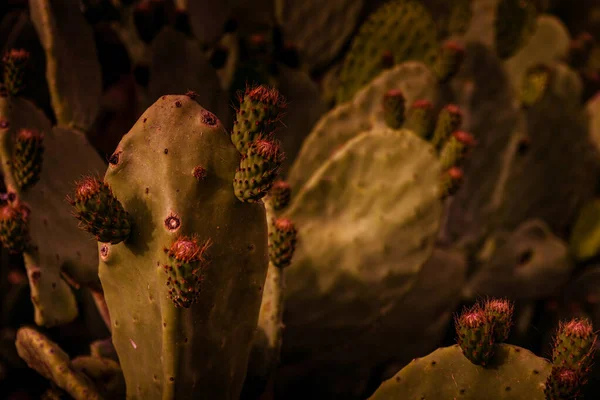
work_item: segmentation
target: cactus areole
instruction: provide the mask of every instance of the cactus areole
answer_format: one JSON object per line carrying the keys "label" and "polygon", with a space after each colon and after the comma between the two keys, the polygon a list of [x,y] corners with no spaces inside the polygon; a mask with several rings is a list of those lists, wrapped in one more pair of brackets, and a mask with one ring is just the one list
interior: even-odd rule
{"label": "cactus areole", "polygon": [[147,110],[121,141],[109,166],[104,181],[130,217],[132,231],[124,241],[117,243],[99,243],[100,262],[99,273],[110,312],[114,345],[118,353],[126,382],[128,399],[233,399],[239,397],[246,371],[251,343],[256,326],[268,264],[267,223],[263,201],[243,202],[235,196],[232,184],[244,154],[240,153],[216,116],[203,108],[190,96],[162,96]]}

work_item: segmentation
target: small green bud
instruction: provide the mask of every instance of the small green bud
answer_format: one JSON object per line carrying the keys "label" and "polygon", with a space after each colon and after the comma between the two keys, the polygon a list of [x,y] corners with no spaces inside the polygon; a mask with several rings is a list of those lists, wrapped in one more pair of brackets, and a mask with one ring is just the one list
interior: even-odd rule
{"label": "small green bud", "polygon": [[495,339],[493,322],[488,315],[479,305],[475,305],[474,307],[464,310],[460,316],[455,319],[455,323],[458,336],[457,341],[462,350],[464,355],[474,364],[484,366],[488,364],[494,355],[495,349]]}
{"label": "small green bud", "polygon": [[290,265],[295,249],[297,233],[295,226],[289,219],[284,218],[280,218],[275,221],[274,228],[269,234],[269,257],[271,262],[278,268],[284,268]]}
{"label": "small green bud", "polygon": [[249,146],[247,154],[243,156],[235,175],[233,184],[234,188],[234,192],[240,201],[255,202],[263,198],[271,188],[277,176],[284,157],[278,144],[271,140],[259,138]]}
{"label": "small green bud", "polygon": [[5,54],[3,58],[4,69],[3,78],[4,85],[9,95],[16,96],[21,95],[25,87],[24,75],[26,67],[30,57],[30,53],[22,49],[12,49]]}
{"label": "small green bud", "polygon": [[422,138],[429,139],[433,130],[435,122],[434,107],[430,101],[426,100],[416,100],[409,108],[407,112],[404,128],[409,129]]}
{"label": "small green bud", "polygon": [[16,185],[22,190],[26,190],[39,181],[42,167],[43,155],[44,151],[43,140],[44,135],[34,130],[29,130],[23,129],[17,133],[16,142],[13,157],[14,176]]}

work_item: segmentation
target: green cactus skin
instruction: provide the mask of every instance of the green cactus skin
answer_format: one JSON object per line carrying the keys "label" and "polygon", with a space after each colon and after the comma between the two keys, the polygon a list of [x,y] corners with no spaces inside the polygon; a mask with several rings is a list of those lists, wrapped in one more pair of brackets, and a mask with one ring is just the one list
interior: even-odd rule
{"label": "green cactus skin", "polygon": [[393,55],[394,60],[398,63],[411,60],[422,61],[431,66],[435,61],[438,49],[436,24],[425,8],[420,2],[412,0],[394,0],[385,4],[375,11],[361,27],[353,40],[340,74],[340,83],[336,98],[338,104],[349,101],[360,88],[367,84],[382,71],[380,60],[384,51],[390,51]]}
{"label": "green cactus skin", "polygon": [[490,363],[495,353],[496,344],[495,337],[495,322],[489,314],[477,304],[473,308],[466,310],[459,316],[455,320],[457,335],[457,341],[465,357],[474,364],[484,366]]}
{"label": "green cactus skin", "polygon": [[520,347],[506,344],[498,344],[496,355],[488,367],[484,367],[472,364],[463,354],[458,345],[438,349],[425,357],[416,359],[391,378],[383,383],[369,400],[432,399],[450,399],[479,400],[483,398],[498,400],[526,399],[531,400],[545,400],[544,390],[545,382],[551,371],[551,363]]}
{"label": "green cactus skin", "polygon": [[76,1],[65,1],[55,2],[48,0],[30,0],[31,19],[37,32],[46,55],[46,76],[51,95],[52,104],[59,125],[74,127],[86,130],[92,125],[99,111],[102,94],[102,77],[92,29],[85,19]]}
{"label": "green cactus skin", "polygon": [[39,181],[42,167],[44,147],[43,144],[43,134],[37,131],[24,129],[18,132],[16,136],[13,159],[15,185],[22,191],[26,190]]}
{"label": "green cactus skin", "polygon": [[496,343],[500,343],[504,342],[508,339],[510,332],[514,308],[513,304],[509,301],[505,299],[488,299],[484,304],[484,311],[488,317],[494,322],[494,334]]}
{"label": "green cactus skin", "polygon": [[497,7],[495,23],[496,30],[495,35],[495,42],[496,52],[501,59],[505,59],[510,57],[523,47],[528,39],[532,36],[536,28],[536,23],[537,11],[531,0],[500,0]]}
{"label": "green cactus skin", "polygon": [[233,182],[233,190],[240,201],[251,202],[256,202],[263,198],[271,188],[275,178],[277,176],[283,160],[283,155],[278,144],[270,140],[259,138],[249,145],[247,151],[242,157],[239,168],[237,170]]}
{"label": "green cactus skin", "polygon": [[[99,272],[112,322],[112,335],[127,385],[127,399],[213,398],[218,399],[238,398],[244,378],[254,332],[256,328],[262,292],[268,266],[267,225],[263,202],[243,203],[234,195],[231,185],[242,157],[215,115],[204,109],[189,96],[163,96],[143,114],[117,147],[119,161],[109,167],[104,179],[133,220],[129,239],[116,245],[99,244],[100,258]],[[164,250],[180,237],[196,237],[203,245],[209,238],[212,243],[205,256],[209,263],[202,269],[203,279],[202,288],[195,302],[188,308],[176,307],[168,296],[167,278],[163,266],[170,263]],[[206,170],[205,178],[199,181],[194,175],[197,165]],[[123,293],[130,293],[124,302]]]}
{"label": "green cactus skin", "polygon": [[460,129],[462,122],[463,116],[459,107],[453,104],[448,104],[440,112],[437,119],[433,136],[432,143],[436,149],[440,149],[442,144],[445,143],[452,133]]}
{"label": "green cactus skin", "polygon": [[459,166],[466,157],[469,152],[475,145],[475,141],[469,133],[462,131],[455,131],[447,140],[440,152],[440,160],[443,168],[448,169],[455,166]]}
{"label": "green cactus skin", "polygon": [[410,130],[414,132],[421,137],[425,139],[429,139],[434,131],[434,127],[436,122],[435,118],[434,105],[429,101],[420,99],[414,101],[408,109],[405,122],[403,128]]}
{"label": "green cactus skin", "polygon": [[[42,111],[23,97],[0,97],[0,160],[4,181],[10,196],[15,196],[18,201],[29,208],[29,233],[31,237],[31,247],[23,254],[28,274],[36,324],[50,327],[70,322],[78,315],[77,305],[66,278],[99,293],[100,289],[97,266],[97,248],[86,233],[80,230],[71,215],[71,207],[65,200],[65,195],[71,191],[73,182],[87,174],[101,173],[106,164],[89,143],[82,132],[72,129],[53,127]],[[38,132],[43,135],[44,155],[39,181],[24,191],[20,190],[16,177],[24,173],[16,170],[22,163],[13,163],[18,134],[22,131]]]}
{"label": "green cactus skin", "polygon": [[18,204],[6,204],[0,208],[0,241],[3,247],[13,253],[19,253],[24,251],[30,246],[30,239],[28,222],[30,210],[25,205],[17,203]]}
{"label": "green cactus skin", "polygon": [[392,89],[384,94],[382,102],[384,119],[387,126],[392,129],[400,129],[404,123],[405,113],[405,98],[401,91],[396,89]]}
{"label": "green cactus skin", "polygon": [[465,49],[461,45],[454,41],[449,40],[443,43],[439,51],[436,61],[433,65],[432,68],[438,77],[440,83],[446,83],[453,77],[454,77],[459,70],[465,56]]}
{"label": "green cactus skin", "polygon": [[271,134],[275,129],[282,116],[282,111],[285,107],[285,102],[277,90],[268,88],[264,86],[258,86],[256,87],[247,87],[243,95],[239,95],[240,106],[236,114],[236,118],[231,136],[233,142],[240,153],[246,154],[251,144],[261,136],[265,137]]}
{"label": "green cactus skin", "polygon": [[[80,222],[80,226],[85,230],[94,235],[99,242],[116,244],[121,242],[129,236],[131,229],[130,217],[119,202],[113,195],[109,187],[97,178],[88,177],[77,183],[76,195],[73,199],[68,199],[70,203],[75,209],[75,216]],[[115,161],[114,158],[110,161]]]}
{"label": "green cactus skin", "polygon": [[556,334],[552,357],[552,361],[555,366],[567,368],[584,373],[587,373],[592,364],[596,349],[597,335],[594,331],[590,321],[586,319],[574,319],[569,321],[561,323]]}
{"label": "green cactus skin", "polygon": [[570,251],[577,261],[584,261],[593,257],[599,253],[600,249],[600,231],[599,227],[600,219],[600,200],[596,199],[586,204],[580,211],[575,223],[570,237],[569,244]]}
{"label": "green cactus skin", "polygon": [[540,101],[546,92],[550,83],[552,76],[552,70],[548,67],[544,65],[539,65],[529,68],[523,78],[522,85],[518,96],[523,107],[529,107]]}
{"label": "green cactus skin", "polygon": [[29,60],[30,54],[26,51],[22,49],[13,49],[4,54],[2,61],[3,63],[3,79],[4,87],[10,96],[19,96],[25,88],[26,84],[24,77],[27,64]]}
{"label": "green cactus skin", "polygon": [[272,205],[274,211],[280,211],[284,209],[288,206],[291,199],[291,186],[285,181],[279,180],[274,183],[269,194],[268,200]]}
{"label": "green cactus skin", "polygon": [[553,367],[545,385],[544,392],[546,396],[546,400],[577,400],[580,395],[580,388],[582,384],[581,377],[577,372],[571,369],[553,366]]}
{"label": "green cactus skin", "polygon": [[35,370],[44,377],[52,381],[76,400],[100,400],[103,398],[97,390],[91,380],[84,374],[76,370],[71,363],[68,355],[55,343],[51,341],[42,334],[31,328],[23,327],[17,333],[16,346],[19,356],[24,359],[29,367]]}

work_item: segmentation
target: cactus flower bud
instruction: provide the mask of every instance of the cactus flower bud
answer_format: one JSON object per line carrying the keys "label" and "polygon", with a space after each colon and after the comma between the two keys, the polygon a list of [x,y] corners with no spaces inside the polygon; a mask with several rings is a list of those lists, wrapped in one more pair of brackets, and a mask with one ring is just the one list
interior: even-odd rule
{"label": "cactus flower bud", "polygon": [[447,41],[442,45],[435,64],[434,63],[433,69],[437,76],[440,83],[444,83],[451,79],[458,71],[465,57],[465,49],[459,44],[453,41]]}
{"label": "cactus flower bud", "polygon": [[12,49],[5,54],[3,58],[4,69],[3,77],[4,85],[8,93],[12,96],[17,96],[21,94],[25,87],[25,83],[24,79],[25,69],[30,57],[30,53],[22,49]]}
{"label": "cactus flower bud", "polygon": [[259,138],[249,146],[247,154],[243,156],[234,178],[234,192],[240,201],[254,202],[260,200],[267,194],[278,174],[279,169],[284,158],[279,145],[272,140]]}
{"label": "cactus flower bud", "polygon": [[20,253],[27,249],[30,241],[28,222],[29,210],[25,205],[18,203],[13,204],[6,204],[0,208],[0,240],[4,248],[8,249],[12,253]]}
{"label": "cactus flower bud", "polygon": [[458,336],[457,341],[464,354],[473,364],[485,366],[489,363],[494,354],[495,346],[494,324],[487,313],[479,305],[475,305],[474,307],[464,310],[460,316],[455,319],[455,323]]}
{"label": "cactus flower bud", "polygon": [[269,257],[271,262],[278,268],[284,268],[290,265],[292,260],[293,254],[295,250],[297,231],[293,223],[288,219],[284,218],[280,218],[275,221],[274,228],[269,234]]}
{"label": "cactus flower bud", "polygon": [[432,145],[437,149],[441,149],[443,145],[452,133],[461,128],[463,115],[459,107],[453,104],[448,104],[440,112],[437,120],[432,141]]}
{"label": "cactus flower bud", "polygon": [[583,373],[587,372],[592,363],[597,339],[597,336],[593,329],[591,322],[586,319],[573,319],[569,321],[561,323],[555,338],[552,361],[554,365],[579,371]]}
{"label": "cactus flower bud", "polygon": [[428,140],[434,128],[435,121],[433,104],[427,100],[416,100],[408,109],[404,126],[407,129],[411,130],[416,134]]}
{"label": "cactus flower bud", "polygon": [[493,321],[494,325],[495,342],[500,343],[506,341],[509,335],[512,323],[513,309],[513,305],[509,300],[503,299],[491,299],[485,302],[484,309],[489,318]]}
{"label": "cactus flower bud", "polygon": [[39,181],[41,172],[44,148],[43,143],[43,134],[34,130],[23,129],[17,133],[16,142],[13,157],[14,176],[16,184],[20,190],[25,190],[29,188]]}
{"label": "cactus flower bud", "polygon": [[546,397],[546,400],[576,400],[580,394],[580,389],[583,383],[582,378],[578,372],[567,368],[558,367],[554,366],[551,371],[551,373],[548,377],[545,384],[544,393]]}
{"label": "cactus flower bud", "polygon": [[284,209],[289,204],[291,197],[291,186],[286,181],[279,180],[273,184],[269,196],[271,200],[274,210],[277,211]]}

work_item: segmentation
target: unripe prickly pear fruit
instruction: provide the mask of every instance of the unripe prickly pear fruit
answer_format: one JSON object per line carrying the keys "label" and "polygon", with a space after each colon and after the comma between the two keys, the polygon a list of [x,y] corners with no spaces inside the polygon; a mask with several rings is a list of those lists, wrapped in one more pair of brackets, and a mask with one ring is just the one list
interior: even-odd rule
{"label": "unripe prickly pear fruit", "polygon": [[18,204],[6,204],[0,208],[0,240],[4,248],[8,249],[12,253],[19,253],[27,249],[30,240],[28,224],[29,209],[25,205],[16,203]]}
{"label": "unripe prickly pear fruit", "polygon": [[523,77],[519,94],[522,106],[529,107],[538,102],[545,94],[552,77],[552,70],[548,66],[542,65],[536,65],[527,70]]}
{"label": "unripe prickly pear fruit", "polygon": [[280,218],[275,221],[273,228],[269,233],[269,257],[271,262],[278,268],[284,268],[290,265],[292,260],[293,254],[295,250],[297,231],[293,223],[288,218]]}
{"label": "unripe prickly pear fruit", "polygon": [[465,50],[463,46],[454,41],[446,41],[441,47],[436,62],[433,67],[433,69],[437,76],[440,83],[444,83],[451,79],[459,70],[465,57]]}
{"label": "unripe prickly pear fruit", "polygon": [[175,240],[169,249],[165,248],[164,250],[168,257],[169,263],[163,266],[167,276],[168,296],[173,302],[176,307],[188,308],[197,301],[200,292],[202,281],[202,270],[206,265],[208,261],[206,253],[211,245],[210,239],[203,244],[199,243],[197,238],[193,237],[191,238],[183,236]]}
{"label": "unripe prickly pear fruit", "polygon": [[500,343],[505,342],[509,336],[512,323],[513,309],[513,305],[509,300],[503,299],[490,299],[485,302],[484,311],[493,322],[494,326],[495,342]]}
{"label": "unripe prickly pear fruit", "polygon": [[24,79],[25,69],[29,60],[30,54],[26,50],[20,49],[12,49],[5,54],[3,58],[4,69],[3,78],[4,86],[9,94],[12,96],[17,96],[21,94],[25,87],[25,83]]}
{"label": "unripe prickly pear fruit", "polygon": [[80,222],[81,228],[93,234],[99,242],[116,244],[122,242],[129,236],[131,229],[130,216],[124,209],[120,202],[114,197],[110,188],[107,184],[94,177],[87,177],[77,183],[77,187],[74,198],[67,199],[74,208],[75,216]]}
{"label": "unripe prickly pear fruit", "polygon": [[434,128],[435,121],[433,104],[427,100],[416,100],[409,108],[407,112],[404,128],[411,130],[416,134],[428,140]]}
{"label": "unripe prickly pear fruit", "polygon": [[439,150],[451,134],[459,129],[462,124],[463,115],[459,107],[453,104],[448,104],[440,112],[438,116],[432,141],[432,145]]}
{"label": "unripe prickly pear fruit", "polygon": [[552,359],[555,366],[569,368],[585,374],[591,365],[593,360],[597,338],[590,321],[586,319],[573,319],[565,323],[560,324],[555,340]]}
{"label": "unripe prickly pear fruit", "polygon": [[286,106],[285,102],[283,98],[276,89],[263,86],[246,88],[245,93],[239,97],[240,102],[231,136],[232,141],[240,153],[245,154],[251,144],[259,137],[265,137],[272,133],[275,129],[276,124],[281,120],[282,115],[282,111]]}
{"label": "unripe prickly pear fruit", "polygon": [[13,157],[14,176],[16,184],[20,190],[25,190],[29,188],[39,181],[42,165],[44,148],[43,143],[43,134],[35,130],[24,129],[19,131],[17,135]]}
{"label": "unripe prickly pear fruit", "polygon": [[233,185],[235,194],[240,201],[254,202],[263,198],[271,188],[273,183],[277,176],[279,169],[284,158],[279,145],[274,141],[267,139],[259,138],[253,142],[248,148],[247,153],[243,155],[235,175]]}
{"label": "unripe prickly pear fruit", "polygon": [[580,394],[580,388],[583,383],[578,372],[571,369],[559,367],[553,367],[546,381],[544,392],[547,400],[576,400]]}
{"label": "unripe prickly pear fruit", "polygon": [[272,205],[274,211],[279,211],[287,207],[290,201],[291,197],[291,188],[290,184],[284,181],[280,180],[274,183],[269,193],[269,198]]}
{"label": "unripe prickly pear fruit", "polygon": [[461,184],[463,180],[464,176],[464,172],[458,167],[453,167],[442,173],[441,197],[445,198],[452,195],[457,191]]}
{"label": "unripe prickly pear fruit", "polygon": [[475,140],[469,133],[462,131],[457,131],[451,134],[449,141],[448,139],[444,145],[440,154],[440,160],[443,168],[448,169],[460,165],[468,153],[468,152],[475,144]]}
{"label": "unripe prickly pear fruit", "polygon": [[466,358],[470,360],[473,364],[485,366],[489,363],[494,354],[495,344],[494,326],[493,321],[485,311],[478,305],[464,311],[455,321],[458,336],[457,341],[463,352]]}
{"label": "unripe prickly pear fruit", "polygon": [[400,129],[404,123],[405,113],[405,99],[401,90],[397,89],[393,89],[385,92],[383,99],[383,114],[386,125],[392,129]]}

